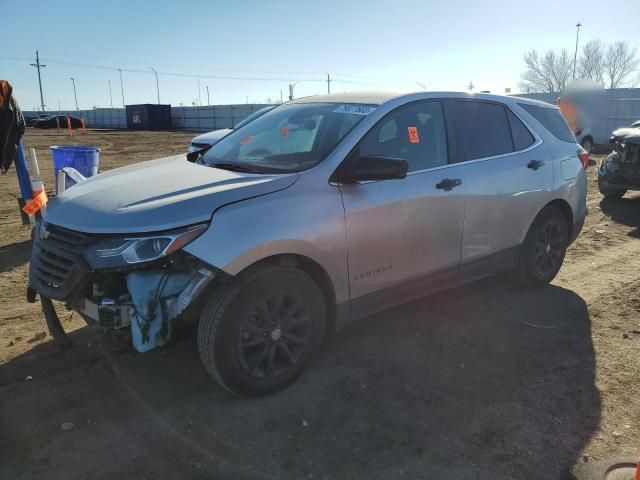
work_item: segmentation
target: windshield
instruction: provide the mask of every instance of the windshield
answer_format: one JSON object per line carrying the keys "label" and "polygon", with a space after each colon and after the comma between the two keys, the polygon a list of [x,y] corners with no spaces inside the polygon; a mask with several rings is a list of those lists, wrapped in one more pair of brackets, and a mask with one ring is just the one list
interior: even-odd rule
{"label": "windshield", "polygon": [[329,103],[283,104],[230,134],[212,147],[204,156],[202,164],[227,168],[234,167],[253,172],[289,172],[306,170],[316,165],[325,158],[354,126],[376,107],[370,105],[354,104],[345,105]]}
{"label": "windshield", "polygon": [[256,112],[252,113],[239,122],[234,128],[236,130],[242,127],[248,123],[259,117],[263,115],[267,112],[275,108],[275,106],[271,106],[269,107],[265,107],[256,111]]}

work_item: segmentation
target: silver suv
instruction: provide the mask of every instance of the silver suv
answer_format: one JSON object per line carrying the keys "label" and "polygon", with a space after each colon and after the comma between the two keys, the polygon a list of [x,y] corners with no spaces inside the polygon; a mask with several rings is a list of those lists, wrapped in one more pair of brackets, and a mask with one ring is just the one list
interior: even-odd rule
{"label": "silver suv", "polygon": [[198,349],[206,370],[224,387],[239,395],[266,394],[292,383],[319,350],[326,335],[339,325],[440,290],[502,272],[511,272],[522,284],[533,286],[549,283],[561,267],[567,247],[580,232],[586,213],[586,153],[579,147],[558,109],[543,103],[512,97],[455,93],[421,93],[404,95],[369,93],[310,97],[281,105],[229,135],[208,150],[160,159],[105,172],[71,188],[49,203],[46,220],[35,228],[28,297],[34,302],[39,291],[49,329],[60,341],[67,342],[50,299],[60,300],[100,327],[129,333],[136,350],[146,351],[170,341],[173,323],[192,314],[198,319]]}

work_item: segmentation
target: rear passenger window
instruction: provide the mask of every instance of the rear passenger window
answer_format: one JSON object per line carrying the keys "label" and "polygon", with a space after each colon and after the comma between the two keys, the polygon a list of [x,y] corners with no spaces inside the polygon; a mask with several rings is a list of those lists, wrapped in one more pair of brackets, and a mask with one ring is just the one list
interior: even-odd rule
{"label": "rear passenger window", "polygon": [[507,113],[513,141],[514,149],[516,151],[522,150],[530,146],[534,142],[534,138],[528,129],[514,113],[507,109]]}
{"label": "rear passenger window", "polygon": [[562,115],[559,109],[550,107],[544,107],[528,104],[523,103],[518,105],[530,114],[557,138],[565,142],[576,143],[576,140],[565,119]]}
{"label": "rear passenger window", "polygon": [[495,156],[513,152],[513,144],[506,112],[503,106],[491,103],[472,101],[451,101],[447,107],[447,115],[451,117],[458,150],[458,161],[463,161]]}
{"label": "rear passenger window", "polygon": [[445,128],[441,102],[420,102],[401,107],[387,115],[375,126],[371,130],[361,143],[359,148],[361,156],[382,156],[399,158],[407,161],[409,165],[409,172],[422,170],[447,164],[448,160]]}

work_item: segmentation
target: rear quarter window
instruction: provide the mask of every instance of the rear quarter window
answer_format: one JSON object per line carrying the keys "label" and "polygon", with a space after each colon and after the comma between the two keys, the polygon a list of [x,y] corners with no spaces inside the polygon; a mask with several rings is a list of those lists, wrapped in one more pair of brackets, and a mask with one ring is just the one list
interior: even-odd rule
{"label": "rear quarter window", "polygon": [[535,105],[520,103],[522,104],[517,104],[530,114],[551,133],[560,140],[572,143],[576,143],[576,140],[567,123],[559,109],[553,108],[543,107]]}
{"label": "rear quarter window", "polygon": [[507,109],[507,113],[515,151],[523,150],[534,143],[534,137],[528,129],[523,123],[511,110]]}

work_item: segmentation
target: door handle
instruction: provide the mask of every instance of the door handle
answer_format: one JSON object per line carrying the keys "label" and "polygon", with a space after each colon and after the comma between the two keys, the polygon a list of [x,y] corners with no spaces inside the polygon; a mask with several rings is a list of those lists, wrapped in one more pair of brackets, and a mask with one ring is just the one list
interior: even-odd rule
{"label": "door handle", "polygon": [[463,180],[459,179],[452,179],[446,178],[442,180],[437,184],[436,183],[436,188],[441,189],[445,191],[449,191],[456,187],[461,185]]}
{"label": "door handle", "polygon": [[544,165],[545,163],[544,161],[536,160],[531,160],[527,165],[527,167],[533,170],[536,170]]}

